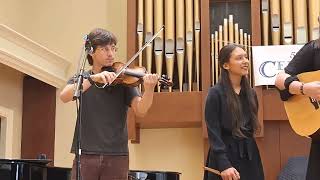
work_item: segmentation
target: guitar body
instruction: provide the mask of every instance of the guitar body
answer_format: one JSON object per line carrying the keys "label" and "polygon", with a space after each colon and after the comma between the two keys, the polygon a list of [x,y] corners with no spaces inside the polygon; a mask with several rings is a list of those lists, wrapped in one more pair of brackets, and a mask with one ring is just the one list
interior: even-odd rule
{"label": "guitar body", "polygon": [[[294,95],[294,96],[289,99],[289,100],[284,102],[285,109],[291,126],[296,133],[302,136],[306,136],[307,137],[311,135],[317,131],[320,127],[320,106],[319,102],[307,96],[299,95]],[[318,71],[309,72],[303,73],[298,75],[299,80],[302,82],[306,83],[314,81],[319,81],[320,79],[320,70]]]}

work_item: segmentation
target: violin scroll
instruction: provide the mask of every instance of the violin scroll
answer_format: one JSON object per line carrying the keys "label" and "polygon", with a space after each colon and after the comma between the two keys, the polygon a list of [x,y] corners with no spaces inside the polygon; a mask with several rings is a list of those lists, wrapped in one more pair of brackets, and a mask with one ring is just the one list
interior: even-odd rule
{"label": "violin scroll", "polygon": [[172,87],[173,85],[172,81],[170,81],[170,78],[166,75],[163,74],[159,80],[160,84],[161,87],[165,89],[169,87]]}

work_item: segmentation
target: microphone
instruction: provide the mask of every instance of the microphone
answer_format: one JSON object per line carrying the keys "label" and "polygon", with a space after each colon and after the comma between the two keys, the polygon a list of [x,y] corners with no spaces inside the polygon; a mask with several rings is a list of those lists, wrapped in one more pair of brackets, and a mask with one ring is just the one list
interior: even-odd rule
{"label": "microphone", "polygon": [[89,54],[93,53],[93,49],[92,44],[90,40],[88,35],[86,35],[85,50],[88,54]]}

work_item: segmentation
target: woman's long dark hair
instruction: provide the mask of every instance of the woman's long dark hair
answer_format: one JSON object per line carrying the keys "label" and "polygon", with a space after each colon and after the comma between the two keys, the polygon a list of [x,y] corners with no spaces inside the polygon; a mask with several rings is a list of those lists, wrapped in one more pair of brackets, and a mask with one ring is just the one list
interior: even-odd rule
{"label": "woman's long dark hair", "polygon": [[[220,51],[218,59],[221,72],[220,76],[219,81],[225,91],[227,104],[229,110],[232,117],[232,135],[239,137],[246,137],[241,130],[241,127],[243,123],[241,103],[234,90],[232,86],[231,81],[229,77],[229,72],[225,69],[223,67],[224,64],[229,62],[232,52],[237,48],[243,48],[242,46],[234,44],[230,44],[223,47]],[[241,91],[245,94],[247,102],[249,109],[251,123],[254,131],[255,132],[259,131],[260,129],[259,123],[257,118],[258,106],[256,101],[255,96],[246,76],[243,76],[241,80]]]}

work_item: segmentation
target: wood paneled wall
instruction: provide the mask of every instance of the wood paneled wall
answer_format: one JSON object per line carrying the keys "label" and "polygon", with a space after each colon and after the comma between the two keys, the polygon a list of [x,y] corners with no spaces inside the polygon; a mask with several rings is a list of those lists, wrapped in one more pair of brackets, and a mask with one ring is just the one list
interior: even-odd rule
{"label": "wood paneled wall", "polygon": [[293,132],[290,126],[288,121],[278,121],[266,121],[264,125],[264,137],[256,138],[259,148],[261,156],[263,163],[264,171],[266,180],[275,180],[279,174],[286,164],[288,159],[291,157],[302,156],[307,156],[309,152],[310,144],[310,139],[303,137],[299,136]]}
{"label": "wood paneled wall", "polygon": [[[35,159],[40,154],[46,154],[47,158],[54,160],[55,129],[55,121],[56,99],[56,88],[36,79],[29,76],[26,76],[23,81],[23,107],[22,130],[21,154],[21,158],[26,159]],[[53,165],[53,162],[50,164]]]}

